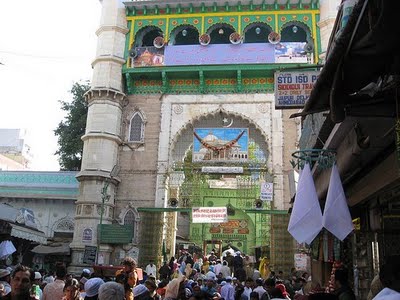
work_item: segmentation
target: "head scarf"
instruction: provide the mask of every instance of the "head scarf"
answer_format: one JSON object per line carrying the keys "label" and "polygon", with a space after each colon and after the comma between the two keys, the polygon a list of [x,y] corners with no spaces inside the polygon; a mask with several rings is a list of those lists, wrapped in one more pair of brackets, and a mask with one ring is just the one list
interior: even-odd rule
{"label": "head scarf", "polygon": [[288,294],[286,290],[286,288],[284,284],[276,284],[276,285],[275,287],[279,289],[282,293],[285,298],[286,296],[287,298]]}

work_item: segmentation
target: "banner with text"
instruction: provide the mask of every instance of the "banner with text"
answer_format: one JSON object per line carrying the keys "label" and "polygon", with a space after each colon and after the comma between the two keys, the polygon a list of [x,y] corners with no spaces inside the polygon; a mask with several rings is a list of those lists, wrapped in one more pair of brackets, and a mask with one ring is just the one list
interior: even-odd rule
{"label": "banner with text", "polygon": [[296,108],[302,108],[309,97],[312,89],[319,75],[319,71],[308,71],[304,72],[275,72],[275,108],[289,108],[287,109]]}
{"label": "banner with text", "polygon": [[192,208],[192,222],[195,223],[223,223],[228,221],[227,208],[228,207],[200,207],[196,208]]}
{"label": "banner with text", "polygon": [[272,201],[273,199],[273,183],[267,182],[261,182],[260,193],[260,200],[265,201]]}

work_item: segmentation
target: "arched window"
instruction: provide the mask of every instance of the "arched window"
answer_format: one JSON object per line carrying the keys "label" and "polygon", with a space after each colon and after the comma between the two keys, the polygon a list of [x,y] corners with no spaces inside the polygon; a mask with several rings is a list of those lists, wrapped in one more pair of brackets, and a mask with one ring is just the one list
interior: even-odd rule
{"label": "arched window", "polygon": [[268,43],[268,36],[272,31],[271,27],[268,25],[260,22],[256,22],[249,25],[244,29],[244,43]]}
{"label": "arched window", "polygon": [[218,23],[210,27],[207,31],[207,32],[210,36],[211,40],[210,44],[230,44],[230,42],[229,38],[232,33],[236,31],[235,30],[233,26],[229,24],[222,23]]}
{"label": "arched window", "polygon": [[138,232],[140,228],[140,216],[135,207],[134,202],[130,202],[120,213],[118,217],[118,223],[122,225],[126,225],[130,227],[133,233],[133,237],[132,242],[133,244],[137,244],[139,239],[138,240],[139,235]]}
{"label": "arched window", "polygon": [[130,121],[129,140],[131,142],[144,142],[144,121],[142,116],[140,112],[136,112],[133,116]]}
{"label": "arched window", "polygon": [[124,225],[130,225],[132,229],[133,235],[134,240],[135,238],[135,232],[136,218],[134,213],[130,208],[126,213],[123,221]]}
{"label": "arched window", "polygon": [[133,46],[140,47],[152,47],[153,45],[154,39],[159,36],[163,36],[163,33],[161,29],[155,26],[146,26],[137,32],[135,38],[135,45]]}
{"label": "arched window", "polygon": [[128,210],[124,218],[124,224],[127,225],[134,225],[135,221],[135,216],[132,210]]}
{"label": "arched window", "polygon": [[177,27],[173,29],[170,36],[170,40],[169,44],[172,45],[195,45],[199,44],[199,33],[196,27],[189,25],[185,24]]}
{"label": "arched window", "polygon": [[305,25],[299,22],[287,22],[283,27],[281,31],[281,42],[307,42],[312,40],[311,38],[311,34],[308,29]]}

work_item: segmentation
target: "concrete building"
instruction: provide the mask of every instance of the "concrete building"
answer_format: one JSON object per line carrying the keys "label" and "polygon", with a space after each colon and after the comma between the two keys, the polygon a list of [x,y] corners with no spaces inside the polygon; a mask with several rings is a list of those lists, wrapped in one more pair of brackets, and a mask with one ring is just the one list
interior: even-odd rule
{"label": "concrete building", "polygon": [[[143,266],[151,259],[160,259],[163,240],[169,256],[175,255],[175,237],[177,233],[189,241],[212,240],[203,250],[207,252],[219,241],[221,247],[233,246],[251,255],[268,256],[276,267],[289,268],[293,263],[294,242],[286,231],[291,197],[288,176],[291,171],[291,153],[297,149],[300,123],[288,117],[297,109],[276,109],[274,94],[274,75],[277,70],[315,68],[326,47],[328,34],[333,24],[337,1],[202,1],[133,1],[122,4],[115,0],[104,0],[98,36],[98,47],[93,66],[91,89],[86,95],[89,106],[81,172],[77,175],[80,184],[76,210],[71,271],[82,269],[86,244],[99,247],[98,256],[103,264],[117,264],[124,255],[135,256]],[[239,128],[248,132],[249,159],[245,162],[198,164],[191,159],[195,144],[194,133],[197,129],[225,129]],[[209,223],[199,227],[191,225],[190,209],[198,205],[209,207],[227,206],[235,212],[228,219],[258,226],[249,243],[240,242],[249,233],[225,232],[215,236]],[[201,171],[203,166],[227,167],[218,180],[231,176],[240,187],[232,194],[230,189],[210,189],[207,183],[211,176]],[[273,202],[263,203],[263,210],[255,210],[255,201],[259,196],[259,186],[262,181],[271,181],[273,185]],[[221,151],[235,145],[234,139],[221,146],[212,145],[200,135],[200,142],[213,150],[219,159],[224,155]],[[232,168],[243,167],[243,173],[232,175]],[[118,236],[127,230],[133,235]]]}
{"label": "concrete building", "polygon": [[[69,244],[72,240],[75,214],[75,203],[78,192],[78,183],[75,177],[77,172],[48,172],[26,171],[0,171],[0,200],[1,210],[0,223],[7,225],[1,227],[0,234],[13,242],[17,249],[15,254],[20,262],[29,265],[33,264],[48,269],[52,267],[57,260],[64,261],[70,263],[70,253]],[[29,215],[29,219],[17,217],[22,212],[24,216]],[[11,225],[11,231],[4,230]],[[29,222],[23,221],[27,219]]]}
{"label": "concrete building", "polygon": [[[326,63],[312,91],[312,95],[299,116],[303,117],[303,127],[300,142],[300,150],[313,149],[321,154],[327,149],[335,154],[335,162],[341,179],[355,229],[341,244],[346,251],[343,262],[350,270],[355,292],[359,299],[367,299],[372,279],[379,273],[380,267],[389,256],[396,255],[400,252],[399,234],[400,230],[399,139],[398,79],[400,68],[398,63],[400,37],[397,22],[397,13],[400,8],[400,3],[395,1],[379,1],[379,7],[372,8],[370,2],[361,0],[356,2],[346,1],[348,5],[342,6],[333,30]],[[325,205],[331,176],[331,168],[320,168],[317,160],[312,172],[321,207]],[[315,266],[314,272],[320,278],[330,278],[332,261],[324,260]],[[314,248],[316,253],[324,246],[322,242]],[[332,237],[327,236],[328,245],[333,241]],[[374,9],[374,17],[367,12]]]}
{"label": "concrete building", "polygon": [[20,129],[0,129],[0,170],[21,170],[29,168],[29,164],[32,159],[32,156],[30,146],[26,142],[26,130]]}

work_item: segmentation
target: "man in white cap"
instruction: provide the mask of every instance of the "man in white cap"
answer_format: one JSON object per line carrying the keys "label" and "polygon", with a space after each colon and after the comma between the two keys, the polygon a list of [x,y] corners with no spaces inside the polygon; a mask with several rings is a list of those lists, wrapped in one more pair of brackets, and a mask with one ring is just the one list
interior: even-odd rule
{"label": "man in white cap", "polygon": [[94,297],[98,295],[99,294],[99,290],[102,284],[104,284],[104,281],[100,278],[90,278],[84,285],[85,290],[86,294],[86,297]]}
{"label": "man in white cap", "polygon": [[[41,272],[35,272],[33,284],[38,285],[40,288],[42,284],[42,277],[40,273]],[[37,290],[39,294],[38,297],[39,295],[39,300],[42,300],[43,296],[43,293],[41,288],[37,289]]]}
{"label": "man in white cap", "polygon": [[3,286],[3,296],[7,295],[11,291],[10,280],[10,271],[6,269],[0,269],[0,284],[4,285]]}
{"label": "man in white cap", "polygon": [[225,278],[229,276],[231,276],[232,272],[231,274],[231,269],[229,268],[228,263],[227,261],[223,261],[223,264],[221,268],[220,269],[220,273],[221,273],[223,278]]}
{"label": "man in white cap", "polygon": [[206,275],[206,279],[209,280],[211,279],[212,280],[216,281],[217,277],[216,279],[216,274],[212,271],[211,270],[209,271],[204,275]]}
{"label": "man in white cap", "polygon": [[82,277],[86,277],[88,279],[90,278],[91,272],[89,269],[86,268],[82,270],[81,278]]}
{"label": "man in white cap", "polygon": [[234,300],[235,291],[235,287],[231,284],[232,280],[233,279],[229,276],[224,280],[226,280],[226,284],[222,286],[220,293],[222,298],[223,298],[226,300]]}

